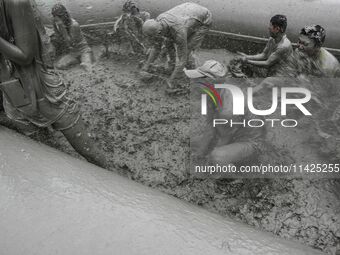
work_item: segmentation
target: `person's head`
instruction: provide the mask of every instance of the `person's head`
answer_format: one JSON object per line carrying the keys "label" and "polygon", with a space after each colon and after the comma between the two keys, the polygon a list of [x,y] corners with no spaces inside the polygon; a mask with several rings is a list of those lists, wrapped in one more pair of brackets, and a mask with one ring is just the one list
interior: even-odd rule
{"label": "person's head", "polygon": [[298,49],[302,52],[306,53],[306,54],[311,56],[318,52],[319,50],[322,46],[324,42],[326,37],[326,33],[324,28],[319,25],[309,25],[301,29],[298,42]]}
{"label": "person's head", "polygon": [[278,14],[274,16],[273,16],[270,21],[269,30],[270,36],[274,38],[281,34],[285,33],[287,26],[287,19],[285,15]]}
{"label": "person's head", "polygon": [[133,15],[135,15],[139,13],[139,9],[136,3],[130,0],[128,0],[128,1],[124,3],[123,8],[123,12],[126,13]]}
{"label": "person's head", "polygon": [[159,22],[154,19],[150,19],[146,21],[145,21],[142,28],[143,34],[149,38],[160,38],[162,33],[163,28],[160,22]]}
{"label": "person's head", "polygon": [[71,26],[72,20],[71,22],[71,17],[67,10],[65,6],[59,3],[57,4],[56,4],[52,7],[52,11],[51,12],[52,16],[56,18],[56,17],[61,19],[65,26],[68,28]]}

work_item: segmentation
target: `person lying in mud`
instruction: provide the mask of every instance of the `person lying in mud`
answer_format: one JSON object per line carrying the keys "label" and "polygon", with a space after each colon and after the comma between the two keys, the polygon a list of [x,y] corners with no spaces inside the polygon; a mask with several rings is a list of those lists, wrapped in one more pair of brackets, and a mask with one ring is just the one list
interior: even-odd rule
{"label": "person lying in mud", "polygon": [[129,0],[123,4],[123,14],[119,17],[114,26],[114,30],[112,35],[114,39],[119,46],[123,43],[128,43],[131,47],[134,53],[144,54],[146,52],[146,48],[144,44],[142,29],[143,24],[146,20],[150,19],[150,13],[145,11],[141,11],[135,2]]}
{"label": "person lying in mud", "polygon": [[266,46],[262,53],[254,55],[249,55],[240,52],[242,57],[241,62],[252,70],[250,71],[255,74],[255,76],[265,77],[274,76],[287,76],[287,70],[288,62],[293,52],[292,45],[290,41],[287,37],[285,32],[287,27],[287,20],[286,16],[277,14],[270,19],[269,30],[270,37]]}
{"label": "person lying in mud", "polygon": [[[201,115],[201,109],[193,109],[192,124],[192,135],[191,146],[194,156],[193,158],[199,162],[204,162],[209,165],[215,165],[217,164],[221,166],[245,164],[251,162],[255,162],[260,154],[264,147],[265,127],[255,128],[245,127],[241,125],[235,125],[231,127],[223,125],[217,125],[215,129],[213,126],[213,119],[217,119],[228,120],[233,119],[234,122],[243,122],[243,119],[252,119],[255,117],[248,111],[245,116],[237,117],[233,115],[232,96],[228,89],[218,89],[216,90],[212,88],[213,84],[221,84],[227,81],[233,83],[238,79],[229,80],[225,77],[227,69],[222,64],[214,60],[209,60],[196,69],[192,70],[184,69],[186,76],[191,79],[192,93],[194,100],[199,101],[199,105],[194,106],[194,108],[200,108],[202,89],[208,89],[220,95],[222,105],[216,107],[212,104],[208,104],[206,117]],[[195,116],[196,112],[200,116]],[[243,88],[241,83],[240,88]]]}
{"label": "person lying in mud", "polygon": [[40,37],[36,27],[32,10],[29,0],[0,0],[0,16],[1,20],[0,31],[0,52],[2,57],[1,64],[1,83],[0,87],[4,96],[4,108],[7,116],[15,122],[19,123],[23,129],[30,125],[34,125],[38,127],[46,127],[50,126],[57,130],[62,132],[74,149],[88,161],[103,167],[107,167],[108,165],[100,150],[96,146],[93,139],[80,115],[77,104],[66,96],[66,87],[57,75],[47,70],[41,57],[41,46]]}
{"label": "person lying in mud", "polygon": [[93,55],[92,50],[89,46],[82,32],[78,22],[72,18],[64,5],[58,3],[53,6],[52,10],[54,33],[55,31],[54,41],[65,50],[62,57],[55,64],[56,68],[61,69],[67,69],[73,65],[80,63],[80,64],[86,71],[90,71],[93,64],[94,59]]}
{"label": "person lying in mud", "polygon": [[[193,65],[193,60],[189,61],[192,55],[193,51],[199,48],[205,36],[209,30],[212,24],[212,13],[206,8],[194,3],[183,3],[161,14],[155,19],[151,19],[145,22],[143,26],[143,33],[149,38],[149,42],[153,44],[148,58],[142,68],[141,76],[146,75],[149,70],[150,66],[158,57],[161,51],[162,44],[165,44],[170,59],[168,65],[171,70],[173,70],[171,76],[165,81],[169,89],[173,89],[174,87],[173,82],[182,71],[185,66],[189,67]],[[178,61],[176,64],[176,51],[177,50]]]}

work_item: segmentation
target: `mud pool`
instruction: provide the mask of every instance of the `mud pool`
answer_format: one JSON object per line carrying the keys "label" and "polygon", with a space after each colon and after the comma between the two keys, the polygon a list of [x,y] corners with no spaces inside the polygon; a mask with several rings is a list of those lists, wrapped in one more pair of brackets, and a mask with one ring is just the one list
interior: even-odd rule
{"label": "mud pool", "polygon": [[[68,71],[59,71],[70,90],[69,95],[80,103],[82,115],[114,168],[131,179],[222,215],[227,215],[262,230],[271,232],[281,237],[297,241],[334,255],[336,244],[340,242],[340,181],[325,179],[313,179],[305,180],[290,178],[285,179],[229,180],[215,180],[211,179],[199,180],[190,177],[187,171],[189,155],[189,125],[190,111],[188,94],[170,96],[165,93],[165,85],[158,82],[147,84],[140,82],[138,78],[138,58],[112,54],[108,57],[99,59],[92,73],[87,73],[79,67],[75,67]],[[301,155],[294,155],[295,147],[303,147],[304,155],[310,155],[304,161],[317,160],[319,156],[314,146],[297,140],[300,136],[296,134],[290,134],[281,139],[285,146],[279,148],[276,154],[278,162],[291,162]],[[45,129],[31,137],[79,158],[60,133]],[[233,55],[225,50],[211,50],[198,53],[200,63],[212,58],[227,64]],[[11,126],[2,113],[1,124]]]}

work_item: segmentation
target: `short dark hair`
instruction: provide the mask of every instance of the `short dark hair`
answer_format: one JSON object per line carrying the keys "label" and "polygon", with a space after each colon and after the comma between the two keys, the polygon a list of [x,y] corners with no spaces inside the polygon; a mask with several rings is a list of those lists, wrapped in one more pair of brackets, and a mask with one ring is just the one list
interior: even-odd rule
{"label": "short dark hair", "polygon": [[274,16],[273,16],[270,21],[270,23],[274,26],[281,28],[282,32],[285,32],[287,27],[287,17],[284,15],[278,14]]}
{"label": "short dark hair", "polygon": [[326,36],[326,32],[324,28],[322,26],[318,25],[311,25],[307,26],[304,26],[306,27],[302,28],[300,33],[301,35],[305,35],[314,41],[316,46],[321,47],[325,41]]}

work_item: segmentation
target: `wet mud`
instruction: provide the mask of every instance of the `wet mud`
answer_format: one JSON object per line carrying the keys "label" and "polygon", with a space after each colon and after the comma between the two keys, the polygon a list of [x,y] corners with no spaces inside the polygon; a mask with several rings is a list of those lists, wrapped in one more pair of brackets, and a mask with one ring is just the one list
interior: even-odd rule
{"label": "wet mud", "polygon": [[[125,56],[111,53],[108,57],[99,59],[92,72],[86,72],[77,66],[67,71],[59,71],[70,91],[69,95],[80,103],[82,114],[90,130],[95,136],[97,142],[103,148],[105,155],[119,172],[131,179],[222,215],[228,215],[239,221],[244,222],[259,229],[317,248],[331,254],[335,254],[335,247],[340,241],[340,184],[338,180],[322,179],[313,179],[307,180],[291,178],[281,179],[261,179],[217,180],[209,179],[197,180],[188,175],[189,152],[190,114],[189,93],[170,96],[165,93],[166,86],[159,80],[147,84],[140,81],[138,75],[138,59],[134,56]],[[44,129],[37,132],[32,138],[57,148],[79,158],[61,134],[50,129]],[[291,137],[289,143],[295,144],[289,148],[274,143],[278,150],[278,161],[294,161],[294,148],[304,146],[312,149],[310,155],[317,155],[314,148],[302,142],[297,134]],[[228,63],[232,55],[225,51],[210,50],[198,53],[199,62],[212,58]],[[3,116],[0,121],[6,125],[10,125]]]}

